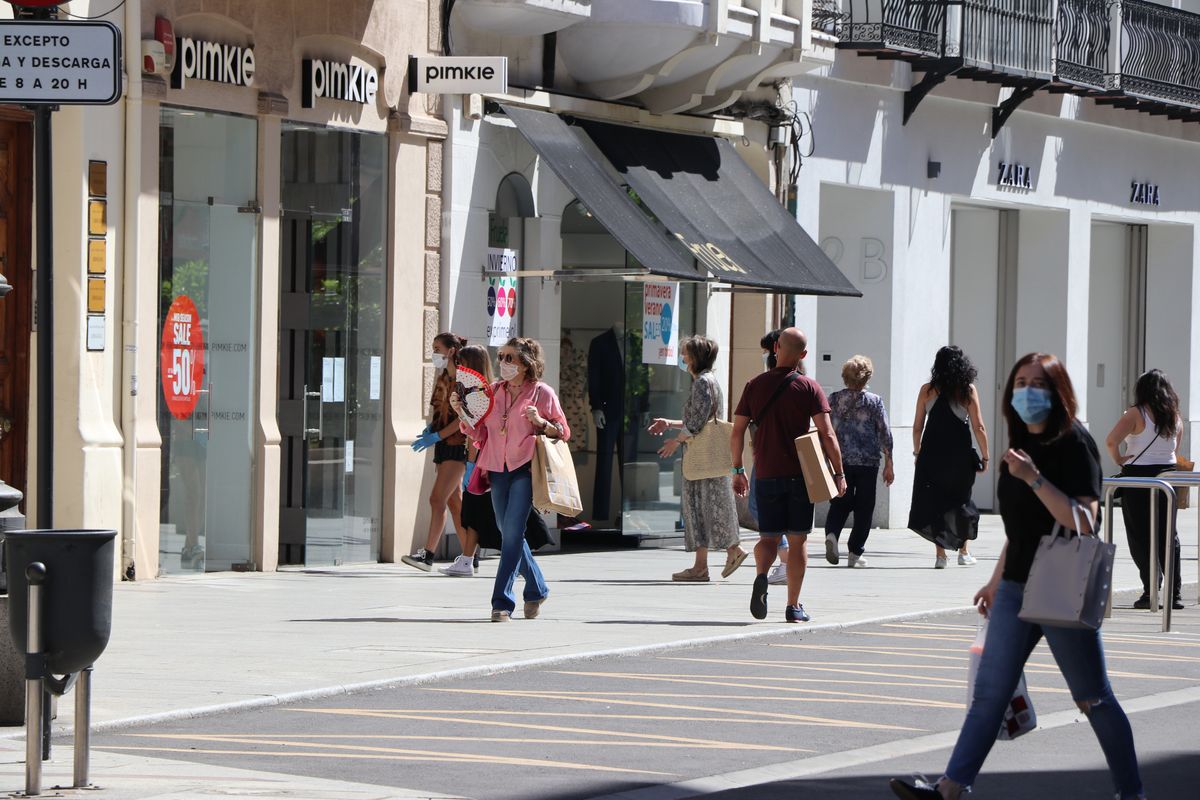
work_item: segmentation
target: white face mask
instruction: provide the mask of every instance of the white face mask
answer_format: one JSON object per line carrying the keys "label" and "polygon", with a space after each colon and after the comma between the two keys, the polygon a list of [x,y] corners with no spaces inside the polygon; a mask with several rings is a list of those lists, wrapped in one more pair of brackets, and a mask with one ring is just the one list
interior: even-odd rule
{"label": "white face mask", "polygon": [[507,362],[502,362],[499,368],[499,372],[502,380],[509,381],[518,376],[518,368],[516,364]]}
{"label": "white face mask", "polygon": [[448,361],[448,356],[436,352],[432,354],[431,359],[432,363],[436,370],[442,370],[446,368]]}

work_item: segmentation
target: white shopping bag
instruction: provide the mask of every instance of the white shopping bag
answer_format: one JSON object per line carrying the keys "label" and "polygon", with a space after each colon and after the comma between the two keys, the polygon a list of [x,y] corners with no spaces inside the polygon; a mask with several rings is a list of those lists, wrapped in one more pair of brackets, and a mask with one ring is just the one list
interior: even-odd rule
{"label": "white shopping bag", "polygon": [[[1023,672],[1014,693],[1005,711],[1005,715],[997,736],[998,740],[1010,740],[1036,729],[1036,717]],[[986,618],[981,618],[976,637],[970,648],[968,680],[968,705],[973,702],[975,681],[986,639],[987,623]]]}

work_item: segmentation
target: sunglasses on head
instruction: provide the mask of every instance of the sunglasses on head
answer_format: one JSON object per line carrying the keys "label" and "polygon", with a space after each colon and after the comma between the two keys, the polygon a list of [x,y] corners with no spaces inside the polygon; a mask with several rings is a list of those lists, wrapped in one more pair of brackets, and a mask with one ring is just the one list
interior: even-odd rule
{"label": "sunglasses on head", "polygon": [[510,353],[501,353],[496,356],[499,363],[519,363],[517,355]]}

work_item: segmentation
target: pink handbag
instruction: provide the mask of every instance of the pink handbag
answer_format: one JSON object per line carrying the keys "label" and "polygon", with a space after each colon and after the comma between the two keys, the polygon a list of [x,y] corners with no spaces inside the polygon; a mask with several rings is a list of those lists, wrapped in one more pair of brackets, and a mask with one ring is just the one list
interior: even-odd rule
{"label": "pink handbag", "polygon": [[490,490],[490,481],[487,471],[477,466],[472,473],[467,485],[466,491],[474,495],[480,495],[487,494]]}

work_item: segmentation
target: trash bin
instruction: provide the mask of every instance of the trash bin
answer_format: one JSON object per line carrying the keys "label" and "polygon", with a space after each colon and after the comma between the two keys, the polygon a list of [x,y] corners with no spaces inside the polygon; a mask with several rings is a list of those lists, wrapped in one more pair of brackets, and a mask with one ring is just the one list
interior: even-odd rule
{"label": "trash bin", "polygon": [[49,673],[59,675],[74,673],[92,665],[105,649],[111,632],[115,530],[26,530],[4,532],[9,595],[10,629],[18,653],[26,652],[28,617],[28,590],[25,570],[31,562],[45,563],[47,577],[43,587],[42,642]]}

